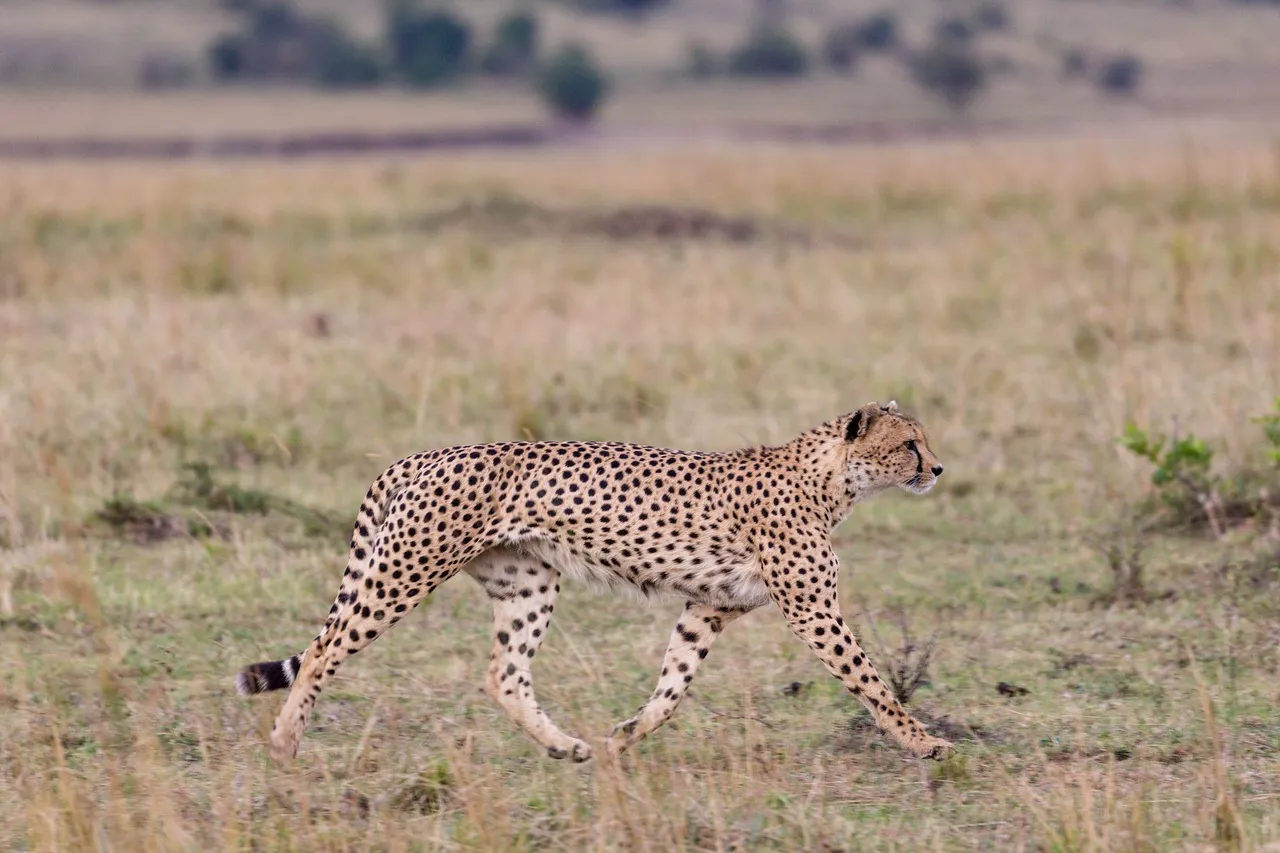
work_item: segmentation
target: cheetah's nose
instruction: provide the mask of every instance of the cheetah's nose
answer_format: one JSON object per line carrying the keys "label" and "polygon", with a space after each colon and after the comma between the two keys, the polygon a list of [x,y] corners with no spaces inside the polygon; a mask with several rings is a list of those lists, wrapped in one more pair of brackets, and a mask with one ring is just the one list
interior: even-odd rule
{"label": "cheetah's nose", "polygon": [[935,477],[939,476],[943,473],[944,469],[942,465],[939,464],[932,467],[932,472]]}

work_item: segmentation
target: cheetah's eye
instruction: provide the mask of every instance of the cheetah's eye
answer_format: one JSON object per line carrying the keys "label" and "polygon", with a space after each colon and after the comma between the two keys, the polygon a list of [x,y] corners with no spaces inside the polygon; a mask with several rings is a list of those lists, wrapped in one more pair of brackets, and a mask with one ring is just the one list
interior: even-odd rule
{"label": "cheetah's eye", "polygon": [[905,442],[905,447],[909,450],[914,453],[918,452],[916,446],[915,440],[909,440]]}

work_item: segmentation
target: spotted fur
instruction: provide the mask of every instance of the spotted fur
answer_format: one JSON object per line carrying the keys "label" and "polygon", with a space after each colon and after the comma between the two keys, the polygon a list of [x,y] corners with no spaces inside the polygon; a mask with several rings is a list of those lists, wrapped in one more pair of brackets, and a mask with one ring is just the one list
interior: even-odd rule
{"label": "spotted fur", "polygon": [[282,661],[255,663],[238,674],[237,687],[244,694],[291,688],[271,733],[271,753],[278,761],[293,758],[321,689],[343,662],[393,626],[441,584],[463,571],[480,583],[494,604],[494,637],[484,691],[553,758],[591,758],[589,744],[560,730],[540,708],[534,693],[530,664],[549,627],[562,576],[681,598],[687,604],[672,632],[655,690],[633,717],[616,725],[605,743],[614,757],[651,733],[672,715],[718,635],[740,615],[773,601],[793,630],[855,697],[871,711],[879,727],[915,756],[941,758],[953,751],[951,744],[927,734],[890,693],[841,616],[837,593],[838,562],[830,535],[857,503],[895,485],[923,495],[943,471],[919,424],[895,406],[871,403],[777,446],[708,453],[599,442],[518,442],[453,447],[416,454],[396,462],[373,483],[358,513],[342,584],[320,634],[304,652]]}

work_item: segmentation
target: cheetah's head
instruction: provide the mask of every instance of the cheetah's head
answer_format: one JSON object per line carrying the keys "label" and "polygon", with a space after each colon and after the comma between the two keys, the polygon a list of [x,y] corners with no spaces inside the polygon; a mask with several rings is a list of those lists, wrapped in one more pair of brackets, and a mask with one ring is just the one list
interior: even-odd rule
{"label": "cheetah's head", "polygon": [[899,411],[895,401],[882,406],[872,402],[848,416],[843,428],[849,468],[850,486],[857,490],[879,491],[896,485],[916,494],[924,494],[930,491],[943,471],[943,467],[928,445],[924,431],[919,423]]}

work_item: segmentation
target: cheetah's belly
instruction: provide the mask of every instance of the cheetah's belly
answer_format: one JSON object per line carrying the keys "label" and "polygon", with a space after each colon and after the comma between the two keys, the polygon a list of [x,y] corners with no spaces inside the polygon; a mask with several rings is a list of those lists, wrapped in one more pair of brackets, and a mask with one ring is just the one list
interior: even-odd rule
{"label": "cheetah's belly", "polygon": [[[632,549],[620,548],[609,551],[585,550],[551,535],[535,534],[512,544],[552,566],[563,575],[596,586],[633,590],[647,597],[677,598],[729,609],[748,609],[766,604],[770,599],[757,558],[745,548],[728,546],[683,558],[679,565],[666,561],[646,560]],[[698,557],[698,565],[692,563],[694,557]]]}

